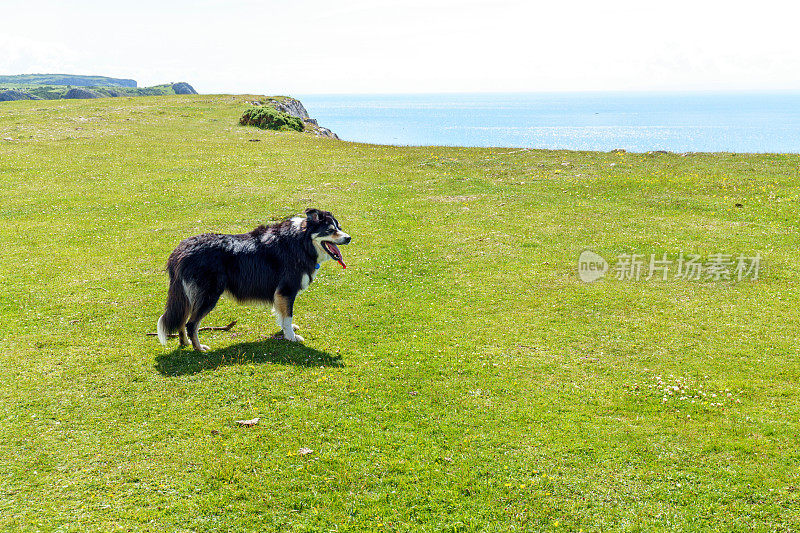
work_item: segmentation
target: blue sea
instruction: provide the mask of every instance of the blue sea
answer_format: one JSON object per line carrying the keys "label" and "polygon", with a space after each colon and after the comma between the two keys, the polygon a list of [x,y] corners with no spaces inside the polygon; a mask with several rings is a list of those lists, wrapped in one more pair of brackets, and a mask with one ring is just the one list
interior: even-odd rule
{"label": "blue sea", "polygon": [[347,141],[397,145],[429,145],[507,147],[609,151],[616,148],[639,152],[655,150],[721,152],[769,152],[800,153],[800,93],[567,93],[495,94],[473,94],[337,95],[308,95],[299,97],[313,117]]}

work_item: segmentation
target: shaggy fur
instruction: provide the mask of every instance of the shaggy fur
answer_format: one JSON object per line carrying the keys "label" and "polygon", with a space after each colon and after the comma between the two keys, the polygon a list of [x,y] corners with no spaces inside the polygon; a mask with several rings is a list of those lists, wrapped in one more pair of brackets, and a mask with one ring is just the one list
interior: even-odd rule
{"label": "shaggy fur", "polygon": [[222,294],[227,293],[240,302],[262,302],[272,305],[285,338],[290,341],[303,341],[294,331],[299,328],[292,323],[294,302],[297,296],[313,279],[321,262],[332,258],[345,267],[337,244],[348,244],[352,238],[342,231],[338,222],[330,212],[308,208],[304,215],[289,218],[270,226],[259,226],[249,233],[236,235],[216,234],[204,234],[184,239],[170,255],[166,267],[170,280],[165,310],[157,325],[159,339],[165,346],[169,334],[178,331],[181,345],[191,343],[195,350],[207,351],[208,347],[199,343],[197,332],[200,322],[215,306]]}

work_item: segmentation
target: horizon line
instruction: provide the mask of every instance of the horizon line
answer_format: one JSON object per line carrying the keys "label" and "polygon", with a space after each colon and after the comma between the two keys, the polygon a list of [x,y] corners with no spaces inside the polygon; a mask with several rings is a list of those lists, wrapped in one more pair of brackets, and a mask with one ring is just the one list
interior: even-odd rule
{"label": "horizon line", "polygon": [[[790,89],[591,89],[583,90],[497,91],[421,91],[399,92],[310,92],[300,91],[284,93],[276,93],[275,96],[289,96],[293,94],[301,96],[406,96],[457,95],[549,95],[568,94],[572,95],[593,94],[713,94],[771,94],[800,95],[800,87]],[[243,95],[254,95],[258,93],[239,93]],[[202,93],[205,94],[232,94],[230,93],[213,93]]]}

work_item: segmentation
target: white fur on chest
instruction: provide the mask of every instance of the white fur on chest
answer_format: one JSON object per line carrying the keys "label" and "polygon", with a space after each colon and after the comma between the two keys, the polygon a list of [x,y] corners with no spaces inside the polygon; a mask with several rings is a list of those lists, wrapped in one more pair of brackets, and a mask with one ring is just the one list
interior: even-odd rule
{"label": "white fur on chest", "polygon": [[300,286],[300,290],[302,291],[306,289],[314,279],[316,275],[317,271],[316,268],[309,277],[309,275],[304,273],[302,276]]}

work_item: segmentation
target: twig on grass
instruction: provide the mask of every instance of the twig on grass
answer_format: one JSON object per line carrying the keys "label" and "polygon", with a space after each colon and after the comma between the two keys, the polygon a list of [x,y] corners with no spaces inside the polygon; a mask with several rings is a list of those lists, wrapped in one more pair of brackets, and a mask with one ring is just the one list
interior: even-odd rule
{"label": "twig on grass", "polygon": [[[228,331],[238,322],[235,320],[224,326],[208,326],[200,327],[197,331]],[[150,336],[157,336],[159,333],[149,332],[145,335]],[[167,336],[173,338],[178,337],[178,334],[170,334]]]}

